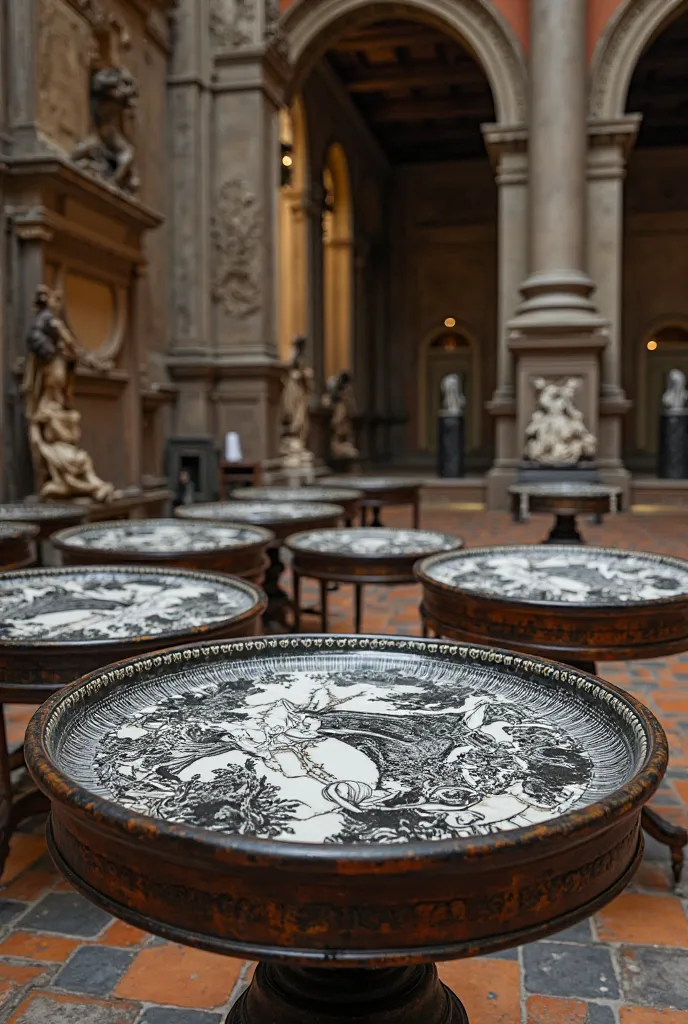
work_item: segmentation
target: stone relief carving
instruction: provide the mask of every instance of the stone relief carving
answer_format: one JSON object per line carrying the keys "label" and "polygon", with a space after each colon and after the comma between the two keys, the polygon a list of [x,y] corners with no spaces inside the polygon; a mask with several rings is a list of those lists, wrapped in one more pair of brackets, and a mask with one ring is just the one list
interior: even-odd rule
{"label": "stone relief carving", "polygon": [[30,445],[40,484],[40,497],[49,499],[60,498],[87,497],[101,502],[113,497],[113,485],[102,480],[96,475],[91,458],[86,451],[78,447],[80,436],[80,413],[72,407],[76,364],[81,363],[99,371],[108,370],[111,364],[86,351],[80,346],[63,318],[61,294],[39,285],[35,299],[35,315],[27,338],[28,356],[24,373],[23,390]]}
{"label": "stone relief carving", "polygon": [[314,375],[305,358],[306,339],[300,335],[294,339],[291,360],[283,380],[283,388],[281,406],[281,435],[280,450],[283,466],[289,468],[307,468],[313,464],[314,458],[308,447],[310,427],[310,399],[313,388]]}
{"label": "stone relief carving", "polygon": [[526,431],[525,459],[542,465],[559,466],[574,465],[585,459],[591,459],[596,455],[597,439],[585,427],[582,414],[575,406],[574,397],[581,383],[579,378],[572,377],[560,382],[537,377],[533,382],[538,398],[538,403]]}
{"label": "stone relief carving", "polygon": [[352,375],[346,370],[337,375],[329,379],[323,401],[324,407],[330,410],[330,435],[329,446],[330,454],[333,458],[341,460],[353,460],[358,458],[360,454],[355,444],[355,438],[352,420],[356,413],[356,406]]}
{"label": "stone relief carving", "polygon": [[140,182],[135,168],[134,149],[124,133],[124,118],[126,113],[136,108],[139,92],[138,85],[132,74],[122,67],[106,66],[93,71],[90,86],[90,102],[93,133],[77,145],[72,154],[73,161],[85,170],[129,194],[135,194],[138,190]]}
{"label": "stone relief carving", "polygon": [[212,290],[213,299],[223,305],[228,314],[241,318],[246,318],[258,311],[261,305],[260,276],[260,250],[263,220],[261,208],[256,195],[248,190],[244,182],[239,179],[232,179],[224,184],[221,189],[216,211],[212,218],[211,238],[215,259],[215,267]]}
{"label": "stone relief carving", "polygon": [[662,404],[669,414],[683,412],[688,398],[688,390],[686,387],[686,376],[684,372],[676,368],[669,371],[667,378],[667,388],[662,397]]}
{"label": "stone relief carving", "polygon": [[218,49],[228,48],[233,49],[248,45],[252,42],[255,19],[254,0],[211,0],[210,7],[210,32],[214,46]]}
{"label": "stone relief carving", "polygon": [[286,58],[288,54],[288,41],[283,29],[281,21],[281,13],[279,5],[279,0],[265,0],[265,37],[267,45],[271,47],[282,56]]}
{"label": "stone relief carving", "polygon": [[462,414],[466,405],[466,401],[463,391],[461,378],[459,374],[452,373],[444,376],[441,382],[441,408],[440,413],[446,416],[458,416]]}
{"label": "stone relief carving", "polygon": [[87,79],[93,34],[84,19],[59,0],[41,0],[38,17],[38,75],[37,120],[43,134],[68,152],[84,134],[88,121],[88,98],[79,84]]}

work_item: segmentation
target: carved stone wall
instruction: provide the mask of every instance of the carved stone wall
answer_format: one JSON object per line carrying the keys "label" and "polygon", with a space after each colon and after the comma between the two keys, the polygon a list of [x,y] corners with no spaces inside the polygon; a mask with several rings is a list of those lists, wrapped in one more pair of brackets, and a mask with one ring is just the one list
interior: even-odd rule
{"label": "carved stone wall", "polygon": [[[104,476],[120,487],[144,489],[162,475],[162,437],[155,424],[174,397],[166,383],[166,274],[169,255],[161,225],[166,207],[166,77],[169,48],[168,0],[30,0],[21,4],[6,3],[6,37],[2,40],[3,60],[9,69],[6,124],[7,168],[3,176],[3,210],[11,231],[10,260],[5,269],[8,301],[3,345],[6,461],[3,485],[5,493],[19,496],[31,490],[19,388],[31,296],[37,284],[45,282],[64,291],[66,317],[85,348],[110,356],[115,362],[112,371],[79,373],[75,401],[82,415],[83,441]],[[97,130],[91,98],[92,77],[97,68],[120,67],[135,81],[138,105],[117,123],[127,146],[132,146],[140,188],[135,196],[127,195],[111,181],[74,161],[75,148]],[[149,433],[157,438],[156,449],[143,456],[144,402]],[[151,405],[150,394],[164,397]]]}

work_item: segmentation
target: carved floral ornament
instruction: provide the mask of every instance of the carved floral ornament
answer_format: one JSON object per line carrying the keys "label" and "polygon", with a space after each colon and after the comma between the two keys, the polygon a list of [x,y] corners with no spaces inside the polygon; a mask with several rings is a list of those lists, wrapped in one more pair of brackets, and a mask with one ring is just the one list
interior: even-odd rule
{"label": "carved floral ornament", "polygon": [[246,318],[260,310],[260,250],[263,222],[263,212],[256,195],[249,190],[243,180],[235,178],[225,182],[220,191],[216,211],[213,216],[211,227],[211,240],[214,256],[214,268],[212,295],[214,301],[222,305],[227,313],[238,318]]}
{"label": "carved floral ornament", "polygon": [[[209,11],[209,27],[212,44],[216,50],[235,50],[260,42],[259,37],[262,31],[265,42],[282,52],[286,52],[286,41],[282,33],[280,23],[280,12],[278,0],[210,0]],[[259,23],[260,7],[263,3],[262,24]]]}

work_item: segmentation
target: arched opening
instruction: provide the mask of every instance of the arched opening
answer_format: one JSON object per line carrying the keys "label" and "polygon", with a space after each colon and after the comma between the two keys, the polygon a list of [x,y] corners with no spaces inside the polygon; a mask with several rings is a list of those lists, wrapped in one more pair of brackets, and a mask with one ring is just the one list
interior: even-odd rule
{"label": "arched opening", "polygon": [[465,398],[464,420],[466,427],[466,449],[475,450],[480,446],[481,419],[480,397],[480,368],[477,347],[471,334],[462,326],[447,327],[443,325],[427,336],[422,343],[419,361],[419,448],[423,451],[430,451],[434,456],[437,448],[437,420],[441,405],[441,383],[446,374],[457,374],[461,381],[461,389]]}
{"label": "arched opening", "polygon": [[279,312],[278,324],[280,357],[286,361],[289,357],[294,336],[309,334],[308,287],[308,213],[309,191],[308,160],[305,114],[298,96],[289,108],[282,111],[280,117],[280,192],[278,212],[279,220]]}
{"label": "arched opening", "polygon": [[[439,382],[434,380],[445,362],[462,375],[470,406],[467,460],[468,471],[486,470],[492,462],[493,421],[484,408],[495,388],[497,337],[497,190],[481,129],[507,113],[516,119],[525,113],[525,94],[518,77],[519,60],[499,32],[487,32],[483,0],[456,5],[454,0],[415,0],[410,2],[339,0],[337,5],[298,0],[285,18],[299,92],[308,120],[312,179],[320,185],[322,217],[312,222],[317,239],[311,250],[321,265],[312,269],[314,362],[324,379],[345,368],[353,372],[365,428],[366,456],[422,469],[433,467],[436,430],[429,422],[438,412]],[[418,340],[433,335],[449,316],[468,328],[456,334],[456,353],[433,350]],[[480,374],[473,340],[461,356],[459,341],[480,338]],[[491,66],[489,76],[477,56],[482,50]],[[463,17],[467,31],[457,30]]]}
{"label": "arched opening", "polygon": [[627,465],[636,472],[654,471],[662,390],[672,359],[683,370],[686,358],[683,337],[688,319],[688,211],[688,123],[685,112],[688,107],[688,5],[674,16],[662,31],[655,35],[638,60],[629,84],[626,111],[643,115],[636,145],[629,158],[625,192],[624,221],[622,328],[623,335],[622,370],[624,388],[635,405],[627,419],[625,442]]}
{"label": "arched opening", "polygon": [[322,174],[323,211],[322,215],[324,343],[323,348],[323,365],[326,379],[353,368],[352,335],[353,293],[353,218],[348,166],[345,153],[341,145],[335,143],[329,148]]}
{"label": "arched opening", "polygon": [[638,414],[638,445],[640,449],[655,455],[657,451],[659,417],[662,412],[662,396],[667,387],[670,370],[678,369],[684,372],[688,379],[688,320],[682,323],[675,320],[654,326],[643,339],[639,354],[639,378],[644,384],[644,392],[639,403]]}

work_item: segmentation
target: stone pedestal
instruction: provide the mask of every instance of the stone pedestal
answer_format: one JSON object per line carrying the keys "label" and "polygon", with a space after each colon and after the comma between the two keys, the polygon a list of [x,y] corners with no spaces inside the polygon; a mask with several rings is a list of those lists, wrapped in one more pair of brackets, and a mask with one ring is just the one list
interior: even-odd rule
{"label": "stone pedestal", "polygon": [[658,476],[665,479],[688,479],[688,410],[662,414],[660,418],[659,441]]}
{"label": "stone pedestal", "polygon": [[438,417],[438,463],[437,470],[439,478],[452,479],[463,477],[465,472],[464,459],[464,416],[459,414],[441,413]]}

